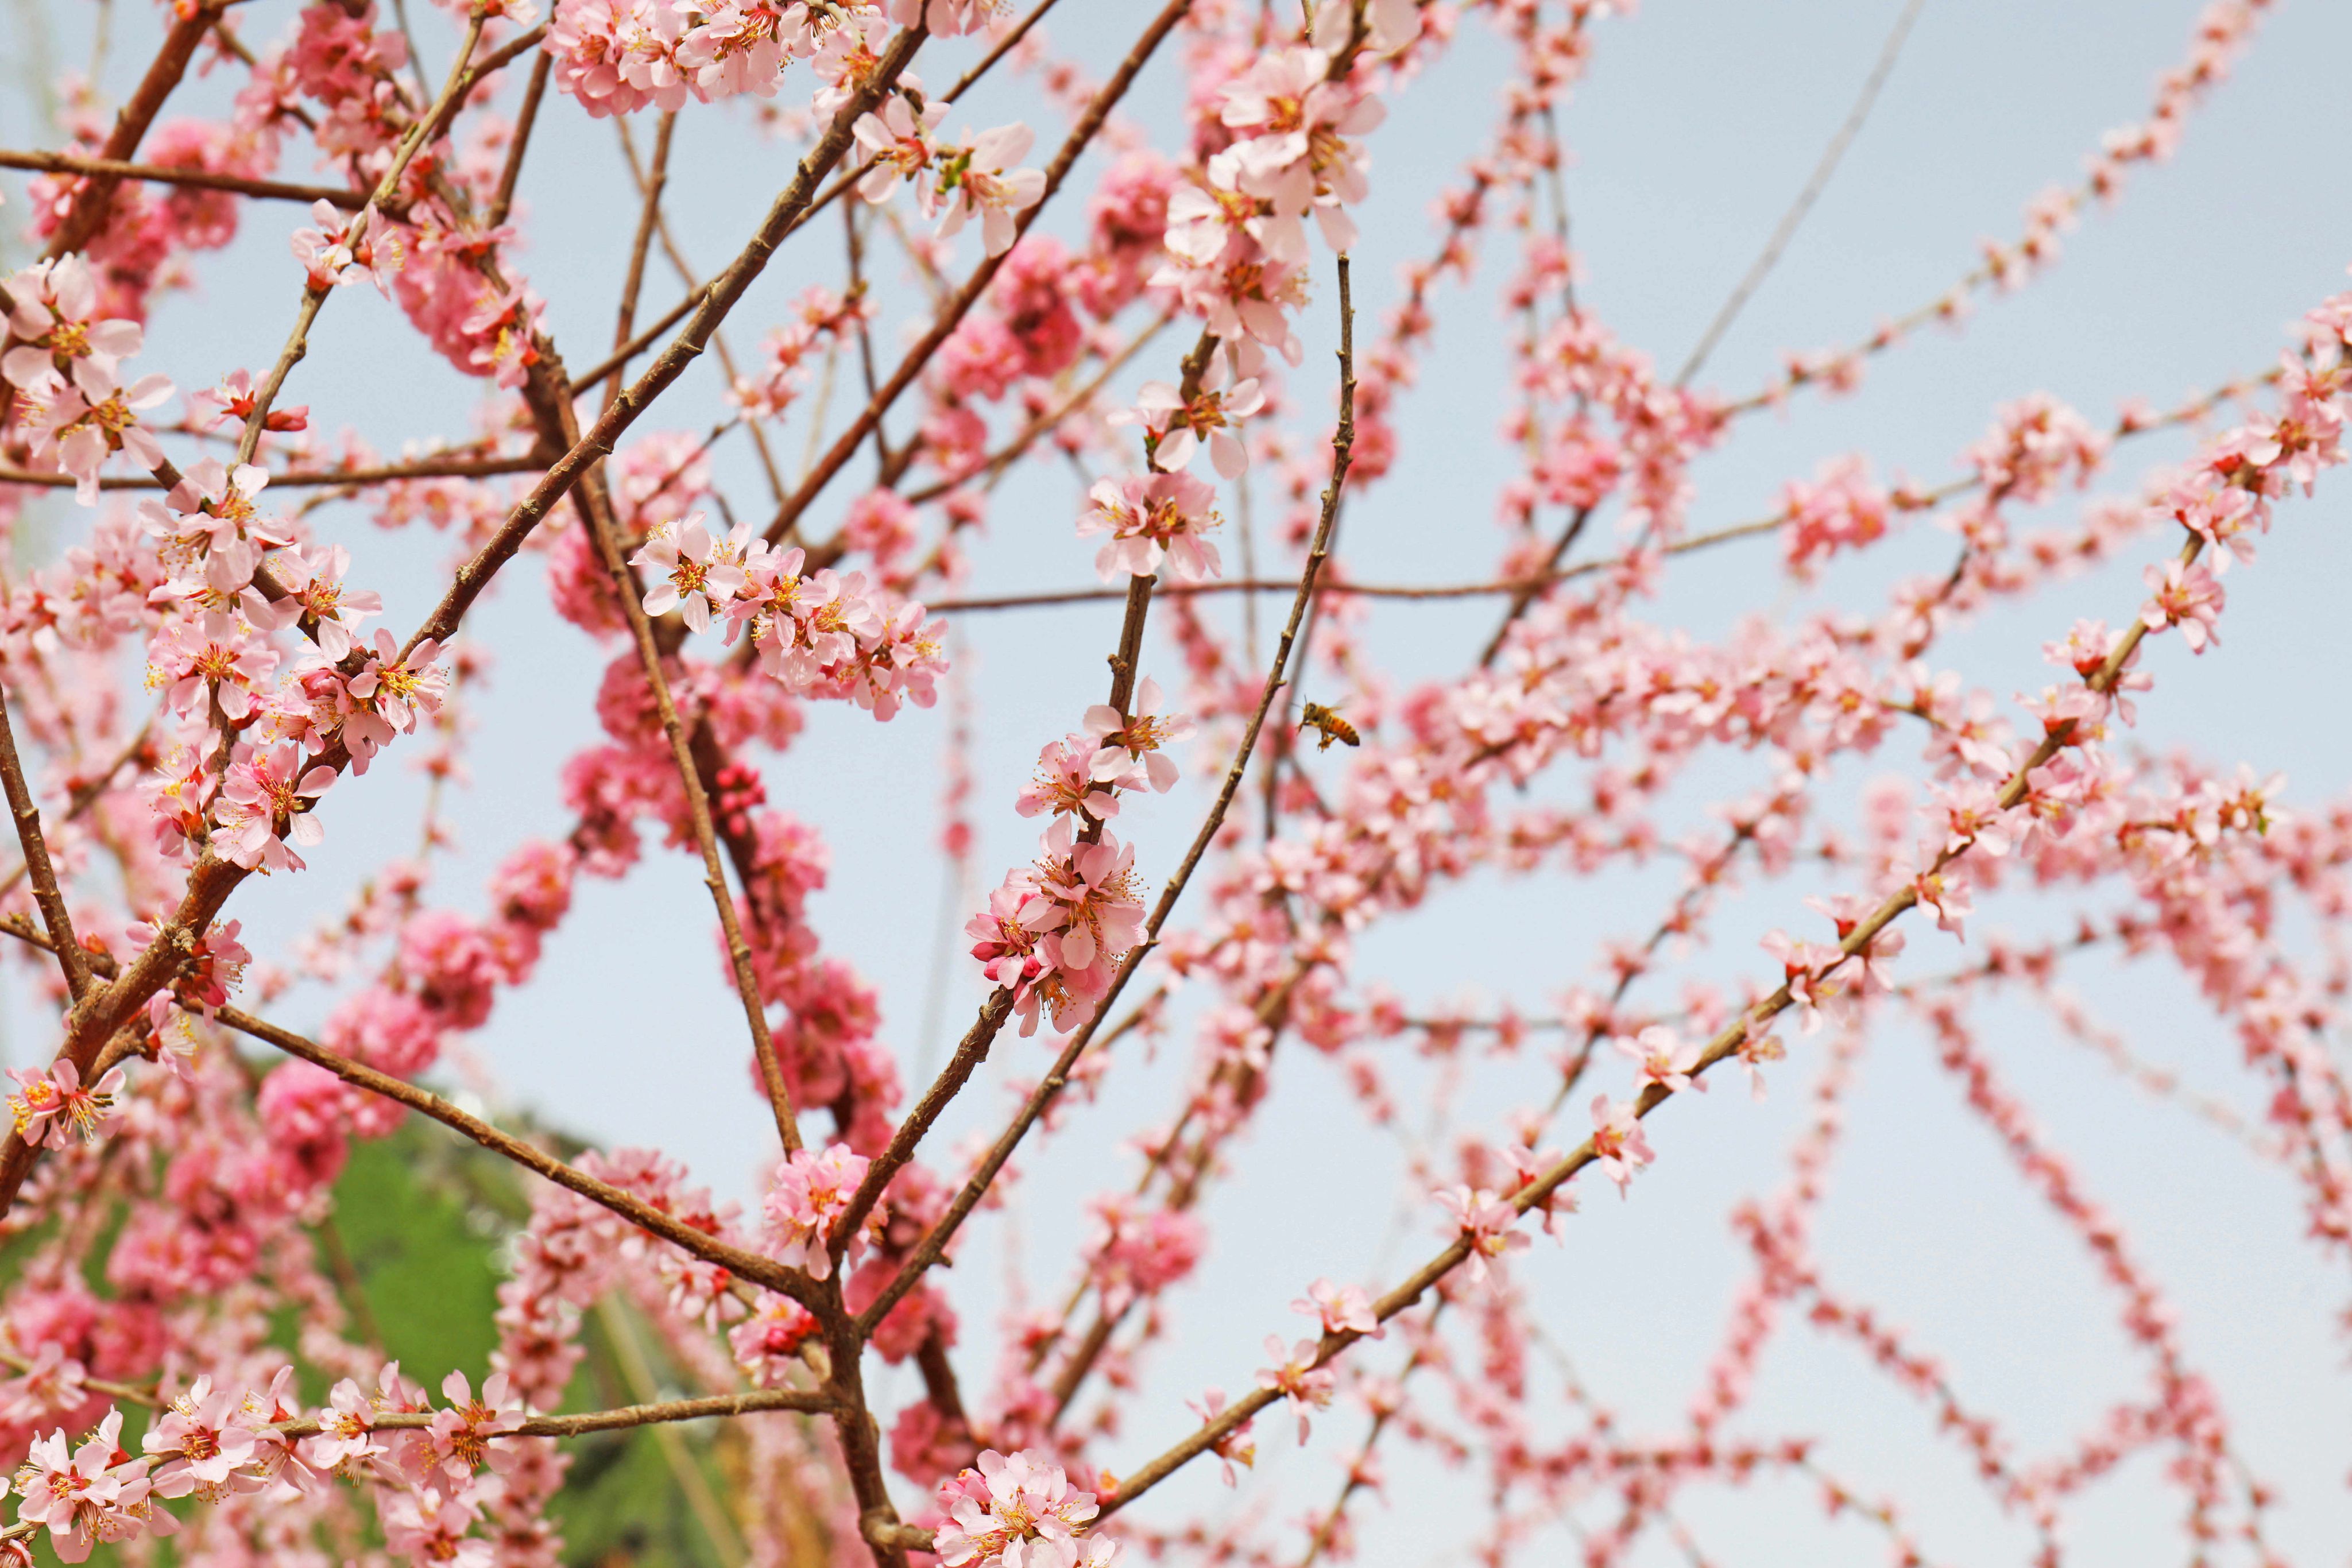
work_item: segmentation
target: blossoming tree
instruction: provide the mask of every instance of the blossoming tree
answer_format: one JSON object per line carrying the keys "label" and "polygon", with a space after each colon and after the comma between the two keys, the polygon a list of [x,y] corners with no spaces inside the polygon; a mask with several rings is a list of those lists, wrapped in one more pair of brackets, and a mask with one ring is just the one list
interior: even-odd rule
{"label": "blossoming tree", "polygon": [[[154,45],[110,120],[79,101],[69,146],[0,155],[31,172],[35,260],[5,277],[0,513],[69,505],[62,546],[5,583],[0,771],[20,848],[0,926],[43,1003],[39,1061],[15,1070],[1,1207],[0,1441],[20,1463],[3,1543],[16,1558],[551,1564],[565,1546],[551,1505],[576,1438],[689,1421],[720,1424],[730,1558],[762,1563],[1105,1564],[1122,1553],[1299,1565],[1358,1552],[1356,1517],[1406,1444],[1475,1469],[1487,1506],[1448,1526],[1456,1556],[1502,1562],[1583,1517],[1583,1551],[1607,1563],[1677,1534],[1684,1494],[1790,1475],[1923,1561],[1901,1504],[1864,1496],[1796,1434],[1744,1421],[1759,1365],[1792,1314],[1858,1350],[1961,1449],[1996,1503],[2057,1560],[2077,1500],[2137,1456],[2163,1465],[2196,1560],[2269,1561],[2270,1492],[2179,1331],[2162,1284],[2005,1080],[1977,1027],[1990,999],[2021,995],[2132,1081],[2179,1096],[2066,998],[2062,977],[2087,948],[2170,963],[2241,1047],[2261,1125],[2231,1124],[2297,1197],[2311,1247],[2352,1259],[2352,1095],[2333,1051],[2352,819],[2248,767],[2134,744],[2137,707],[2162,702],[2152,649],[2216,653],[2231,571],[2258,570],[2257,544],[2341,462],[2352,295],[2321,298],[2242,382],[2104,424],[2040,393],[2006,403],[1941,483],[1883,482],[1860,456],[1790,481],[1769,517],[1710,534],[1688,526],[1694,462],[1791,400],[1848,390],[1918,330],[2055,259],[2057,235],[2164,156],[2225,77],[2269,0],[2216,0],[2144,117],[2095,150],[2086,180],[2039,199],[1951,291],[1746,395],[1666,375],[1576,298],[1557,114],[1614,23],[1608,0],[1167,0],[1127,8],[1132,46],[1099,82],[1056,56],[1038,23],[1055,0],[447,0],[415,32],[397,5],[181,2],[116,25]],[[2027,1452],[1927,1351],[1827,1278],[1811,1239],[1853,1064],[1874,1030],[1908,1019],[2120,1301],[2146,1385],[2052,1452]],[[959,725],[946,768],[947,852],[968,859],[976,818],[1031,819],[1036,851],[972,901],[957,957],[986,998],[935,1073],[882,1039],[883,998],[823,944],[808,900],[827,873],[814,831],[770,800],[761,761],[794,745],[813,704],[866,713],[861,744],[925,766],[960,616],[1099,596],[1120,608],[1102,698],[1033,738],[1033,778],[978,792]],[[626,875],[651,852],[698,869],[713,906],[711,983],[740,998],[741,1035],[667,1047],[741,1061],[774,1133],[755,1211],[716,1200],[682,1159],[693,1151],[581,1148],[492,1122],[427,1085],[555,944],[624,953],[628,934],[569,917],[579,880]],[[1304,1334],[1192,1400],[1173,1445],[1136,1447],[1119,1424],[1212,1245],[1200,1211],[1301,1045],[1343,1064],[1358,1112],[1397,1126],[1394,1061],[1501,1063],[1514,1104],[1416,1151],[1423,1259],[1383,1279],[1294,1281]],[[1807,1104],[1786,1183],[1734,1218],[1744,1281],[1678,1427],[1636,1437],[1566,1370],[1530,1369],[1546,1304],[1520,1260],[1578,1241],[1578,1204],[1643,1197],[1644,1172],[1679,1155],[1669,1104],[1728,1075]],[[438,785],[466,757],[476,602],[527,551],[555,609],[604,659],[598,737],[491,877],[481,916],[430,902],[421,862],[385,866],[305,941],[257,956],[236,902],[252,878],[294,879],[382,780],[378,762],[419,759]],[[331,1238],[353,1148],[419,1126],[509,1162],[525,1193],[478,1388],[466,1368],[390,1363]],[[1459,581],[1378,587],[1337,551],[1342,514],[1377,512],[1441,289],[1482,256],[1508,278],[1500,547],[1451,523],[1434,538]],[[1452,1012],[1362,969],[1371,929],[1487,873],[1579,883],[1663,855],[1680,868],[1598,960],[1486,1012]],[[1180,1097],[1094,1195],[1052,1194],[1091,1217],[1049,1302],[987,1343],[943,1273],[1024,1152],[1097,1112],[1129,1051],[1189,1041]],[[1386,310],[1350,273],[1387,106],[1474,27],[1506,41],[1497,122]],[[522,265],[532,172],[616,121],[635,178],[611,243],[627,256],[610,341],[558,344]],[[479,393],[470,430],[437,409],[395,460],[291,401],[359,369],[305,356],[327,312],[401,319]],[[1958,542],[1949,567],[1843,610],[1678,631],[1656,612],[1684,557],[1775,549],[1782,578],[1813,583],[1935,518]],[[691,274],[665,206],[674,127],[785,139],[799,161],[718,271]],[[2047,685],[2012,702],[1942,658],[1952,629],[2088,566],[2144,562],[2144,589],[2104,619],[2049,626]],[[247,363],[191,364],[144,329],[240,231],[285,235],[282,319],[257,324]],[[962,591],[992,498],[1011,472],[1081,472],[1070,514],[1008,520],[1044,556],[1084,565],[1104,587],[979,600]],[[1154,1495],[1188,1466],[1241,1483],[1262,1445],[1345,1434],[1337,1481],[1300,1524]],[[1481,600],[1496,612],[1475,659],[1444,678],[1404,685],[1362,633],[1377,599]],[[1842,891],[1795,896],[1735,987],[1665,984],[1734,888],[1824,867]],[[437,604],[401,626],[336,535],[358,519],[449,533],[460,549]],[[586,1325],[625,1302],[678,1374],[679,1397],[583,1399]],[[1663,844],[1664,801],[1712,758],[1765,759],[1770,788],[1719,801],[1713,838]],[[2020,524],[2110,472],[2137,437],[2186,431],[2191,458],[2045,528]],[[1978,893],[2035,897],[2071,921],[2072,936],[2022,945],[1969,927]],[[1054,126],[975,125],[959,106],[983,78],[1022,74]],[[714,368],[728,413],[709,433],[663,424],[671,389]],[[269,1016],[291,974],[342,986],[312,1034]],[[1841,767],[1895,768],[1862,821],[1833,821]],[[1010,1114],[949,1147],[936,1125],[1018,1077]],[[722,440],[756,449],[766,497],[725,492],[708,455]],[[1148,72],[1182,76],[1181,112],[1150,126],[1129,116]],[[1139,853],[1129,813],[1184,824],[1181,854]],[[226,113],[174,118],[200,72],[234,86]],[[756,279],[806,283],[779,321],[744,304]],[[1922,928],[1966,937],[1940,962],[1904,961]]]}

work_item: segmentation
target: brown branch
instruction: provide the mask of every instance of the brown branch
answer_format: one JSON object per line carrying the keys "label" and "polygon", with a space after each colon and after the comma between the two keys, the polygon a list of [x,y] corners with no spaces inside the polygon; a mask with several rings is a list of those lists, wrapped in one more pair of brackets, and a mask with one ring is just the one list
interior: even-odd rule
{"label": "brown branch", "polygon": [[[616,318],[611,372],[604,394],[607,406],[621,392],[620,371],[625,363],[625,351],[632,341],[632,326],[643,284],[646,264],[661,211],[677,115],[675,111],[665,111],[660,117],[651,164],[642,183],[644,193],[639,223],[635,231]],[[629,144],[625,120],[616,118],[614,123],[625,144]],[[630,147],[630,160],[634,167],[634,148]]]}
{"label": "brown branch", "polygon": [[[653,400],[676,381],[761,271],[819,183],[847,151],[853,124],[887,92],[928,35],[920,26],[904,30],[797,169],[793,182],[778,198],[751,240],[717,280],[684,331],[541,478],[495,534],[460,570],[437,606],[404,645],[404,654],[425,641],[447,639],[492,578],[518,551],[554,503],[562,498]],[[192,870],[181,902],[146,949],[108,988],[71,1014],[59,1056],[85,1072],[107,1040],[179,970],[195,940],[249,873],[207,852]],[[0,1217],[13,1206],[37,1153],[13,1134],[0,1144]],[[347,756],[338,744],[321,759],[338,767]]]}
{"label": "brown branch", "polygon": [[[310,1039],[237,1009],[223,1007],[214,1016],[216,1022],[328,1071],[350,1084],[423,1113],[499,1155],[597,1204],[703,1260],[718,1264],[750,1282],[788,1295],[818,1312],[823,1296],[803,1275],[692,1228],[623,1189],[604,1182],[483,1121],[425,1089],[340,1054]],[[56,950],[50,939],[18,915],[0,915],[0,933],[47,951]],[[92,967],[103,977],[116,977],[120,967],[109,955],[91,954]]]}
{"label": "brown branch", "polygon": [[1352,453],[1355,390],[1350,283],[1348,256],[1338,260],[1340,324],[1339,412],[1330,478],[1323,494],[1318,523],[1264,689],[1215,800],[1178,869],[1161,893],[1147,922],[1143,940],[1125,956],[1108,991],[950,1204],[889,1283],[858,1320],[861,1331],[869,1333],[940,1256],[1026,1134],[1059,1095],[1077,1061],[1129,979],[1157,943],[1158,935],[1222,824],[1246,769],[1267,714],[1283,685],[1290,653],[1316,586],[1337,517]]}
{"label": "brown branch", "polygon": [[[226,7],[227,0],[204,0],[173,21],[157,55],[130,100],[122,107],[99,154],[109,163],[129,161],[163,105],[180,83],[199,45]],[[44,259],[54,259],[84,247],[102,224],[121,176],[100,173],[89,179],[75,194],[71,206],[44,249]]]}
{"label": "brown branch", "polygon": [[571,391],[576,395],[619,371],[708,298],[709,284],[693,288],[652,325],[626,341],[598,364],[570,378]]}
{"label": "brown branch", "polygon": [[712,333],[756,278],[807,205],[816,186],[846,152],[856,119],[871,110],[890,89],[929,34],[919,27],[903,30],[874,71],[797,168],[792,183],[775,200],[760,228],[733,262],[706,287],[688,323],[646,370],[572,444],[511,513],[499,532],[461,572],[434,613],[409,643],[447,636],[497,570],[511,559],[554,504],[567,495],[589,466],[611,453],[618,437],[704,351]]}
{"label": "brown branch", "polygon": [[[295,470],[270,476],[270,485],[276,488],[362,486],[415,478],[446,477],[478,478],[537,471],[548,466],[543,458],[526,455],[514,456],[425,457],[409,462],[341,469]],[[167,490],[180,482],[176,470],[160,470],[154,475],[101,477],[99,484],[103,490]],[[39,473],[0,465],[0,483],[53,488],[71,488],[77,482],[72,476],[58,473]]]}
{"label": "brown branch", "polygon": [[[530,1416],[505,1436],[533,1437],[562,1437],[659,1424],[773,1412],[830,1413],[834,1406],[824,1391],[785,1388],[751,1390],[735,1394],[641,1404],[565,1416]],[[377,1412],[370,1423],[375,1430],[414,1430],[430,1427],[436,1412]],[[320,1422],[307,1419],[273,1424],[268,1429],[286,1438],[298,1439],[317,1436],[321,1430]]]}
{"label": "brown branch", "polygon": [[1725,301],[1674,380],[1676,387],[1685,386],[1693,379],[1778,261],[1832,177],[1844,154],[1864,126],[1924,5],[1925,0],[1909,0],[1885,41],[1880,53],[1845,120],[1825,148],[1805,185],[1779,222],[1765,246]]}
{"label": "brown branch", "polygon": [[[314,1041],[236,1009],[222,1008],[217,1014],[218,1022],[331,1072],[350,1084],[411,1108],[453,1129],[484,1147],[604,1207],[697,1258],[721,1266],[747,1281],[791,1297],[816,1312],[825,1297],[802,1274],[691,1227],[619,1187],[604,1182],[472,1115],[430,1092],[331,1051]],[[0,930],[23,937],[26,928],[0,918]]]}
{"label": "brown branch", "polygon": [[127,180],[219,191],[253,197],[311,204],[322,200],[348,211],[363,206],[368,193],[340,187],[299,184],[188,168],[174,168],[50,152],[0,150],[0,167],[44,172],[109,177],[117,182]]}
{"label": "brown branch", "polygon": [[5,693],[0,691],[0,779],[22,848],[25,866],[32,883],[35,902],[40,912],[73,1000],[78,1004],[89,994],[92,982],[87,957],[75,934],[41,829],[39,810],[27,786],[8,714]]}
{"label": "brown branch", "polygon": [[[106,791],[124,768],[144,758],[152,743],[152,718],[100,774],[74,787],[69,794],[67,809],[60,821],[68,822],[78,818]],[[0,897],[5,897],[28,873],[29,862],[22,862],[0,880]]]}
{"label": "brown branch", "polygon": [[695,762],[688,734],[661,667],[663,655],[642,602],[643,590],[623,556],[617,525],[606,506],[582,505],[583,523],[592,529],[628,623],[680,780],[694,840],[703,863],[705,883],[717,908],[730,964],[782,1147],[788,1155],[803,1147],[789,1087],[776,1053],[750,950],[717,848],[709,799]]}

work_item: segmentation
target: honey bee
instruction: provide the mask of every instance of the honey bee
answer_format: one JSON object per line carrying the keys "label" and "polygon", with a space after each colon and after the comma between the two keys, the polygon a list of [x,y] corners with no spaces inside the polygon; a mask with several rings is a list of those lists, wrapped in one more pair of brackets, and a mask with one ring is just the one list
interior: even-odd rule
{"label": "honey bee", "polygon": [[1360,737],[1355,727],[1335,709],[1310,702],[1304,705],[1298,727],[1301,731],[1310,726],[1319,731],[1318,750],[1326,750],[1336,740],[1352,747],[1360,745]]}

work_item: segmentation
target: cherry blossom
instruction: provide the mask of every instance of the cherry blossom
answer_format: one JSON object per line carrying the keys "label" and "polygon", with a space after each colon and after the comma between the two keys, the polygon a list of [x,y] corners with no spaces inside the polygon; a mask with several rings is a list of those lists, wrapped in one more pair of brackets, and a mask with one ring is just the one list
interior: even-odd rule
{"label": "cherry blossom", "polygon": [[1090,509],[1078,520],[1079,534],[1109,533],[1112,537],[1097,556],[1097,570],[1106,582],[1125,575],[1150,575],[1167,560],[1177,581],[1201,581],[1221,575],[1222,566],[1215,546],[1203,536],[1220,524],[1212,487],[1184,473],[1161,473],[1118,481],[1100,480],[1089,490]]}
{"label": "cherry blossom", "polygon": [[323,841],[325,830],[313,814],[317,800],[335,783],[338,776],[331,768],[315,765],[299,770],[296,747],[285,745],[265,747],[238,745],[220,790],[224,814],[219,834],[225,856],[240,865],[267,872],[303,870],[304,862],[293,846],[311,847]]}
{"label": "cherry blossom", "polygon": [[748,582],[740,559],[740,541],[716,541],[704,527],[701,514],[694,513],[673,524],[661,525],[629,559],[652,580],[642,601],[647,615],[661,615],[677,608],[692,632],[704,632]]}
{"label": "cherry blossom", "polygon": [[1258,1373],[1258,1385],[1284,1396],[1298,1420],[1300,1445],[1307,1443],[1310,1431],[1312,1411],[1328,1407],[1336,1390],[1336,1375],[1327,1367],[1318,1367],[1318,1343],[1302,1339],[1286,1351],[1279,1336],[1269,1336],[1265,1342],[1267,1353],[1276,1364]]}
{"label": "cherry blossom", "polygon": [[943,237],[957,233],[974,213],[982,217],[985,250],[989,256],[1001,256],[1013,247],[1018,214],[1035,205],[1044,193],[1045,175],[1038,170],[1011,167],[1027,155],[1034,136],[1026,125],[1015,124],[983,131],[965,145],[940,145],[933,152],[925,200],[926,212],[946,211],[938,231]]}
{"label": "cherry blossom", "polygon": [[846,1212],[852,1197],[866,1176],[870,1162],[844,1145],[834,1144],[821,1152],[797,1150],[781,1165],[762,1204],[777,1259],[820,1280],[827,1277],[832,1268],[828,1240],[835,1221]]}
{"label": "cherry blossom", "polygon": [[1165,747],[1191,737],[1197,728],[1189,717],[1180,715],[1162,716],[1163,695],[1156,681],[1146,676],[1137,686],[1129,715],[1124,716],[1106,704],[1088,707],[1084,723],[1097,745],[1087,767],[1093,779],[1106,783],[1126,778],[1139,763],[1152,789],[1162,793],[1172,788],[1180,773]]}
{"label": "cherry blossom", "polygon": [[1090,1568],[1104,1568],[1117,1552],[1114,1542],[1080,1541],[1079,1535],[1098,1512],[1094,1494],[1071,1487],[1063,1468],[1020,1449],[1008,1456],[990,1448],[978,1455],[977,1468],[940,1484],[939,1501],[948,1519],[937,1534],[934,1549],[943,1568],[1069,1568],[1083,1563]]}
{"label": "cherry blossom", "polygon": [[1627,1194],[1633,1175],[1655,1159],[1633,1104],[1612,1101],[1605,1094],[1595,1097],[1591,1106],[1593,1131],[1591,1142],[1596,1161],[1607,1176],[1620,1186],[1621,1196]]}
{"label": "cherry blossom", "polygon": [[122,1095],[126,1075],[121,1066],[110,1070],[86,1086],[74,1061],[58,1059],[44,1072],[23,1068],[7,1070],[21,1088],[7,1097],[16,1135],[37,1147],[45,1142],[62,1149],[69,1130],[87,1144],[96,1142],[105,1123],[113,1115]]}

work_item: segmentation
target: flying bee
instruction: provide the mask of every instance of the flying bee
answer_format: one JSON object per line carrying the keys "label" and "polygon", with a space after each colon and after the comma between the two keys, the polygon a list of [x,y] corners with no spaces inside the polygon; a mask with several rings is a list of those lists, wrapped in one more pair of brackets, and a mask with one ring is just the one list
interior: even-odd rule
{"label": "flying bee", "polygon": [[1355,727],[1335,709],[1310,701],[1304,705],[1297,730],[1312,727],[1319,732],[1318,750],[1327,750],[1335,740],[1352,747],[1360,746],[1360,737]]}

